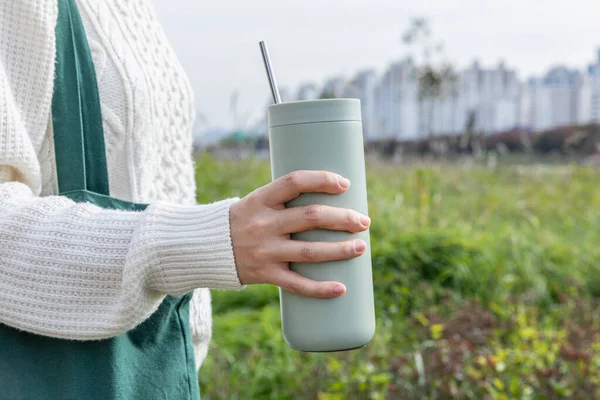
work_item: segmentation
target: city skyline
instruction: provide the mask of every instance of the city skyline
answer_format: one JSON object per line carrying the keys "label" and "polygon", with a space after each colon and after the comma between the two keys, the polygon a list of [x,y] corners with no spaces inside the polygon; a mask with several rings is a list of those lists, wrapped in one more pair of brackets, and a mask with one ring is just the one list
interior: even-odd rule
{"label": "city skyline", "polygon": [[[598,48],[593,62],[581,68],[571,69],[564,66],[554,66],[541,76],[521,79],[516,70],[502,61],[492,68],[485,68],[476,61],[469,67],[455,72],[455,79],[445,85],[444,96],[433,99],[419,99],[419,83],[415,63],[409,58],[392,63],[381,74],[372,69],[360,71],[348,78],[332,76],[321,84],[305,83],[292,90],[286,89],[281,92],[282,101],[313,100],[322,97],[348,97],[361,99],[364,132],[366,140],[391,139],[408,140],[443,134],[458,134],[464,132],[469,124],[474,131],[490,134],[517,129],[534,132],[560,126],[579,125],[600,121],[600,48]],[[267,130],[265,118],[248,130],[257,135],[264,135]]]}
{"label": "city skyline", "polygon": [[556,0],[523,2],[515,0],[501,2],[465,0],[449,3],[441,0],[396,2],[383,0],[331,0],[326,2],[311,0],[299,3],[264,0],[248,3],[237,0],[208,3],[185,0],[154,0],[159,18],[195,89],[198,109],[209,117],[211,125],[230,127],[229,97],[233,91],[239,90],[241,109],[259,114],[264,113],[264,102],[268,89],[257,44],[259,40],[268,40],[278,79],[282,86],[295,87],[303,81],[321,82],[329,75],[351,75],[358,70],[374,67],[380,72],[391,61],[403,58],[408,52],[399,39],[413,16],[424,16],[429,20],[435,37],[443,39],[448,58],[458,68],[466,68],[477,58],[483,66],[496,65],[499,59],[518,69],[520,77],[540,75],[551,65],[565,64],[569,67],[583,66],[592,60],[591,55],[597,42],[593,34],[600,5],[583,0],[573,0],[567,4]]}

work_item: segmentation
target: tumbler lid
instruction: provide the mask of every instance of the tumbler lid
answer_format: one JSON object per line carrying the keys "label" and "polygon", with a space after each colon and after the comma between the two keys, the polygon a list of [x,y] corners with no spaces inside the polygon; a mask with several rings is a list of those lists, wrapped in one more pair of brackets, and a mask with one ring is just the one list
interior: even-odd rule
{"label": "tumbler lid", "polygon": [[305,101],[288,102],[270,105],[267,109],[268,123],[269,128],[280,126],[311,123],[349,121],[362,121],[360,99],[344,98],[337,98],[335,99],[325,99]]}

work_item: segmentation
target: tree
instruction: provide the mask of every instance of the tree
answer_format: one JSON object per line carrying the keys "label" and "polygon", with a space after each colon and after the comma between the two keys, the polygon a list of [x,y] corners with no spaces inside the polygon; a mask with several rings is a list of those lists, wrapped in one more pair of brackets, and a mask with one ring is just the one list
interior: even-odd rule
{"label": "tree", "polygon": [[461,151],[467,150],[469,147],[473,152],[473,138],[475,130],[476,120],[476,115],[474,110],[469,110],[467,115],[467,119],[464,131],[460,138],[459,147]]}
{"label": "tree", "polygon": [[429,141],[433,135],[433,129],[432,125],[433,121],[435,104],[449,94],[455,92],[456,76],[452,67],[448,62],[443,59],[443,43],[433,40],[430,27],[425,18],[414,18],[402,38],[403,42],[410,47],[416,47],[420,48],[421,54],[417,54],[415,65],[417,76],[419,109],[424,110],[427,104],[427,109],[425,125],[425,130]]}

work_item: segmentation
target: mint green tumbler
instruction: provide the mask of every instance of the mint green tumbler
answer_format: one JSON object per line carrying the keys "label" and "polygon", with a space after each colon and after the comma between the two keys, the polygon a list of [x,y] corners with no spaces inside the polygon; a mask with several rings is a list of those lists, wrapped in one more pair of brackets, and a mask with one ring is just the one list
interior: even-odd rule
{"label": "mint green tumbler", "polygon": [[[336,207],[353,209],[367,216],[368,214],[361,108],[359,99],[327,99],[321,100],[282,103],[269,106],[267,110],[272,178],[275,179],[295,170],[326,170],[336,173],[352,181],[348,191],[340,195],[313,193],[303,194],[285,206],[290,207],[320,204]],[[290,268],[301,275],[317,281],[339,281],[347,287],[347,291],[343,296],[333,299],[321,299],[311,298],[280,289],[280,300],[283,335],[289,346],[297,350],[309,352],[342,351],[363,347],[371,341],[375,331],[375,317],[369,232],[353,233],[317,229],[293,234],[292,239],[307,241],[322,241],[335,242],[355,238],[364,240],[368,247],[362,256],[349,260],[320,263],[291,263]]]}

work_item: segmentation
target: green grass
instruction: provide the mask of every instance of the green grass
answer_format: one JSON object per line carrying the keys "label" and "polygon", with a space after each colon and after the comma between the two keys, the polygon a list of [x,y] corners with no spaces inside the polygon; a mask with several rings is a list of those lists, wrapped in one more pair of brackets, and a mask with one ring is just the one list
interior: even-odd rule
{"label": "green grass", "polygon": [[[372,163],[368,165],[369,211],[373,221],[371,234],[378,327],[376,337],[366,349],[340,354],[304,354],[289,349],[282,339],[276,287],[258,286],[239,292],[213,291],[214,329],[210,353],[199,374],[204,399],[488,399],[592,398],[600,395],[600,304],[595,297],[600,295],[600,175],[574,166],[556,166],[551,168],[503,166],[494,169],[446,165],[430,167],[402,167]],[[257,160],[216,160],[203,154],[197,161],[198,202],[208,202],[232,196],[241,197],[271,180],[268,163]],[[418,370],[415,359],[423,359],[424,370]]]}

